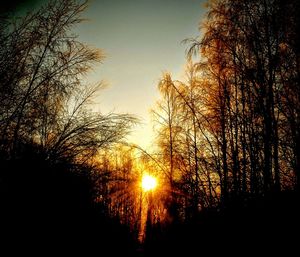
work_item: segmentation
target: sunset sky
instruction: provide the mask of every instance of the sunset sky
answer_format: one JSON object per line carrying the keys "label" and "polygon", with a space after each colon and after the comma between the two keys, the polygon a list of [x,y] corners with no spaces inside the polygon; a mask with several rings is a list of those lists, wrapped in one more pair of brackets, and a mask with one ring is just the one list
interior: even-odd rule
{"label": "sunset sky", "polygon": [[[82,15],[89,20],[76,27],[75,31],[79,36],[79,40],[97,48],[103,49],[106,55],[104,63],[96,67],[89,77],[91,81],[103,80],[109,85],[98,97],[95,109],[104,113],[113,112],[129,113],[139,116],[142,124],[136,127],[129,140],[147,149],[151,144],[153,136],[149,110],[154,107],[158,96],[157,86],[159,79],[164,71],[169,71],[176,80],[182,76],[185,63],[185,50],[189,46],[182,44],[182,40],[199,36],[199,23],[205,12],[204,0],[94,0],[89,2],[89,7]],[[20,5],[20,9],[29,10],[46,1],[28,1]]]}

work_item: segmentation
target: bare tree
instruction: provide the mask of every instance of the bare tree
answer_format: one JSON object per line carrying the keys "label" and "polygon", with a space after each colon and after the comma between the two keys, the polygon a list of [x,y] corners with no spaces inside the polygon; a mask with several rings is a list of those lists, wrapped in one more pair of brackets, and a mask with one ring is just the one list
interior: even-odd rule
{"label": "bare tree", "polygon": [[102,51],[88,47],[77,40],[77,36],[71,33],[71,28],[82,21],[81,14],[87,6],[87,1],[66,0],[68,1],[51,1],[48,5],[33,13],[29,14],[24,18],[12,21],[7,30],[1,30],[1,55],[0,60],[1,86],[0,97],[2,104],[0,110],[1,148],[8,156],[13,158],[17,155],[20,143],[25,142],[39,144],[46,152],[46,157],[56,159],[61,157],[78,158],[88,157],[96,152],[98,148],[120,140],[129,130],[130,125],[137,121],[129,115],[109,114],[105,115],[88,111],[87,105],[101,85],[95,87],[87,85],[84,77],[93,65],[102,61],[104,57]]}

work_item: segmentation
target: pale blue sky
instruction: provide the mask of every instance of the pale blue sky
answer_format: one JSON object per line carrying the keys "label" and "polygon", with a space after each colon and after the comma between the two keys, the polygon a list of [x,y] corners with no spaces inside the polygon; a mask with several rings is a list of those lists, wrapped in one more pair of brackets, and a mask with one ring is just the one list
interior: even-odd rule
{"label": "pale blue sky", "polygon": [[184,39],[199,36],[199,23],[205,12],[204,0],[95,0],[90,2],[90,6],[83,15],[90,20],[79,26],[76,30],[81,40],[95,47],[103,49],[107,57],[102,65],[96,68],[91,76],[92,80],[105,80],[110,86],[99,95],[97,108],[104,112],[114,111],[135,114],[141,118],[143,124],[135,128],[130,139],[145,148],[149,148],[153,136],[149,110],[154,107],[158,97],[157,86],[159,79],[164,71],[170,71],[175,78],[179,78],[183,71],[185,63],[185,51],[188,46],[181,43]]}
{"label": "pale blue sky", "polygon": [[[107,57],[102,65],[97,66],[88,78],[92,81],[103,80],[110,86],[100,94],[95,108],[103,112],[118,112],[134,114],[141,118],[142,125],[136,127],[129,139],[145,148],[149,148],[153,136],[149,110],[154,107],[158,97],[157,84],[163,72],[168,70],[177,80],[183,73],[185,62],[185,51],[188,46],[181,43],[184,39],[199,36],[198,26],[206,11],[204,7],[205,0],[90,0],[88,9],[83,13],[83,17],[89,20],[77,26],[74,32],[78,34],[80,40],[94,47],[103,49]],[[22,5],[29,9],[40,4],[44,0],[28,0]]]}

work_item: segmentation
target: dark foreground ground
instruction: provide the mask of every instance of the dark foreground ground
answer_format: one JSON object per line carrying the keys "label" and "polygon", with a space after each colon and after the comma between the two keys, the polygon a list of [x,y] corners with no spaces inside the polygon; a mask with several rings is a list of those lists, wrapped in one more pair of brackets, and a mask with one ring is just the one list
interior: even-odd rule
{"label": "dark foreground ground", "polygon": [[285,192],[249,201],[246,206],[232,206],[222,211],[212,210],[202,213],[192,221],[186,224],[175,224],[167,230],[161,238],[153,236],[146,246],[146,256],[249,256],[297,256],[300,252],[300,229],[299,194],[292,192]]}
{"label": "dark foreground ground", "polygon": [[90,183],[85,176],[61,171],[67,168],[59,165],[54,168],[47,167],[44,163],[32,165],[29,161],[16,163],[8,163],[2,162],[0,176],[0,256],[43,256],[47,255],[56,256],[70,256],[74,254],[84,256],[250,256],[269,256],[274,254],[284,256],[298,256],[300,247],[299,236],[300,229],[299,194],[292,192],[286,192],[253,199],[242,206],[233,205],[222,211],[210,210],[200,214],[187,224],[176,222],[167,227],[157,226],[149,234],[144,245],[139,245],[126,227],[121,225],[117,220],[107,218],[99,206],[95,206],[91,201]]}

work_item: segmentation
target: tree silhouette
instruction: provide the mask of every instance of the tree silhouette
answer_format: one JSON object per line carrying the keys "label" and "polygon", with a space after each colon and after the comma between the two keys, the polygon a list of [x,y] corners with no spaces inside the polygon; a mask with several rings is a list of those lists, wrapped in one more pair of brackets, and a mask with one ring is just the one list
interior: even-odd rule
{"label": "tree silhouette", "polygon": [[68,155],[71,159],[80,155],[90,155],[96,152],[97,148],[116,141],[122,138],[131,124],[135,121],[133,117],[126,115],[91,113],[87,106],[101,85],[89,86],[84,84],[84,76],[93,64],[101,62],[105,56],[100,50],[92,49],[77,41],[76,36],[70,33],[70,29],[83,20],[79,16],[87,6],[86,2],[80,3],[73,1],[53,1],[36,12],[28,15],[23,19],[12,22],[7,30],[2,30],[1,61],[1,94],[0,98],[3,103],[0,110],[1,138],[2,150],[6,152],[9,158],[15,158],[18,153],[20,142],[32,142],[40,144],[46,153],[46,158],[57,158]]}
{"label": "tree silhouette", "polygon": [[[237,2],[224,0],[210,2],[207,18],[202,28],[204,33],[200,40],[193,40],[189,51],[188,78],[184,81],[175,81],[167,74],[163,80],[165,87],[161,94],[164,99],[171,94],[175,110],[172,114],[172,134],[176,128],[176,141],[166,140],[171,137],[166,133],[160,134],[165,144],[160,144],[161,150],[172,149],[172,169],[180,172],[176,175],[177,189],[184,194],[186,199],[180,201],[180,209],[186,214],[181,217],[189,217],[186,206],[194,205],[187,199],[193,199],[197,211],[216,206],[219,201],[224,208],[233,205],[244,205],[248,199],[264,196],[289,189],[297,188],[297,132],[297,94],[292,94],[291,87],[297,92],[297,51],[295,47],[297,19],[291,8],[293,1],[247,1]],[[161,131],[171,131],[167,113],[168,108],[156,108],[155,114],[160,122]],[[193,54],[199,56],[195,63],[191,62]],[[287,12],[292,14],[287,20],[283,18]],[[291,29],[286,28],[291,23]]]}
{"label": "tree silhouette", "polygon": [[[86,75],[93,65],[102,62],[104,56],[101,50],[93,49],[78,41],[77,36],[71,33],[71,29],[83,20],[81,14],[87,6],[87,2],[68,0],[66,1],[52,1],[38,10],[19,19],[14,19],[1,16],[0,35],[0,99],[2,103],[0,109],[0,187],[1,225],[1,253],[7,248],[12,254],[22,248],[23,253],[33,253],[38,251],[37,244],[44,251],[48,249],[66,251],[70,253],[84,250],[86,255],[100,246],[103,251],[111,250],[112,254],[121,252],[131,251],[134,243],[132,234],[118,219],[112,220],[108,211],[94,201],[96,193],[93,174],[96,173],[95,156],[123,139],[130,129],[137,121],[132,115],[111,113],[107,114],[92,111],[93,99],[99,90],[104,86],[102,82],[90,86],[86,81]],[[114,242],[123,247],[117,249],[110,248]]]}

